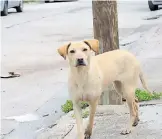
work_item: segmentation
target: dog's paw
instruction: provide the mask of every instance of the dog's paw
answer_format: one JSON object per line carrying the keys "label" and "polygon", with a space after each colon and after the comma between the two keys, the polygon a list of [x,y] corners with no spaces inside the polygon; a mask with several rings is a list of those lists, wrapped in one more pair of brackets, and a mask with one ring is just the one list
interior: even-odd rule
{"label": "dog's paw", "polygon": [[92,137],[88,134],[85,134],[85,135],[84,139],[90,139]]}
{"label": "dog's paw", "polygon": [[134,127],[138,125],[138,119],[135,121],[134,122],[132,125]]}
{"label": "dog's paw", "polygon": [[92,132],[91,134],[90,130],[86,130],[84,136],[85,134],[85,138],[83,139],[90,139]]}
{"label": "dog's paw", "polygon": [[131,130],[125,129],[127,130],[123,130],[120,134],[122,135],[126,135],[131,133]]}
{"label": "dog's paw", "polygon": [[136,117],[132,125],[132,126],[136,127],[134,126],[137,126],[140,119],[137,117]]}

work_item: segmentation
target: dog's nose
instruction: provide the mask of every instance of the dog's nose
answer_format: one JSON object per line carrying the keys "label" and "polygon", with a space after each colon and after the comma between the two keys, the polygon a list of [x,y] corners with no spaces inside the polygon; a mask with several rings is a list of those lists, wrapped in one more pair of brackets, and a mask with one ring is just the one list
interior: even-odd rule
{"label": "dog's nose", "polygon": [[83,58],[78,58],[77,60],[79,64],[82,64],[83,62]]}

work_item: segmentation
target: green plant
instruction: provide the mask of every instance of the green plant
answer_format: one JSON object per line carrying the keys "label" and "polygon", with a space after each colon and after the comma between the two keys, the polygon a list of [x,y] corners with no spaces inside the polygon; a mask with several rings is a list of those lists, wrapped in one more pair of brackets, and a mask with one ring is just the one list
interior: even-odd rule
{"label": "green plant", "polygon": [[160,99],[162,95],[162,93],[155,93],[157,92],[152,93],[152,95],[147,92],[147,91],[139,89],[136,89],[136,93],[135,91],[136,96],[138,99],[138,101],[147,101],[156,99]]}
{"label": "green plant", "polygon": [[[73,104],[71,100],[67,100],[65,104],[61,106],[62,111],[65,113],[67,113],[73,110]],[[81,109],[84,109],[89,106],[87,102],[82,101],[80,104]]]}
{"label": "green plant", "polygon": [[67,100],[65,104],[61,106],[62,111],[65,113],[67,113],[73,110],[73,104],[71,100]]}
{"label": "green plant", "polygon": [[147,101],[152,100],[152,96],[147,92],[143,90],[137,89],[135,93],[137,98],[138,98],[138,101]]}

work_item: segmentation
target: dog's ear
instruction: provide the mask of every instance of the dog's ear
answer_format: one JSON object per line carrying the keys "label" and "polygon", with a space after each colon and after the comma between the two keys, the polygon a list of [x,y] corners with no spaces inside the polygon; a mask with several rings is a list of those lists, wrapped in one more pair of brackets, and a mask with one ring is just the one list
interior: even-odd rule
{"label": "dog's ear", "polygon": [[94,52],[99,53],[99,41],[96,39],[93,39],[89,40],[84,40],[84,44],[85,42]]}
{"label": "dog's ear", "polygon": [[58,52],[65,60],[66,58],[66,56],[68,52],[68,48],[70,47],[71,43],[70,43],[66,45],[64,45],[58,48]]}

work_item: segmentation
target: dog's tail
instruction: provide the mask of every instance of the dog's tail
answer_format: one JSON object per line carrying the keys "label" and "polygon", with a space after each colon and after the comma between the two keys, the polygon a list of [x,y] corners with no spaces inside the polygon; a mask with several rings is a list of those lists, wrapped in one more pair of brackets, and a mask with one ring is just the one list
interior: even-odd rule
{"label": "dog's tail", "polygon": [[152,94],[150,90],[149,90],[145,80],[144,76],[142,72],[140,72],[139,77],[143,87],[148,93]]}

